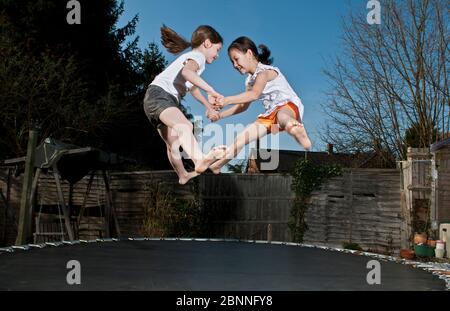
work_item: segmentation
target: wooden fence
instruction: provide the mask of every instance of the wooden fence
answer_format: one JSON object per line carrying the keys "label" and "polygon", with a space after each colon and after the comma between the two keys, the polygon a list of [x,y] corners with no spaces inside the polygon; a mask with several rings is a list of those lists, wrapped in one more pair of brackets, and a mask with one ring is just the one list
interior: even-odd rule
{"label": "wooden fence", "polygon": [[271,239],[281,241],[290,241],[291,239],[287,225],[291,208],[295,195],[291,189],[292,176],[277,174],[255,174],[249,175],[239,174],[217,176],[205,175],[200,181],[200,198],[204,208],[213,224],[211,235],[222,238],[231,238],[249,240],[268,240],[272,234]]}
{"label": "wooden fence", "polygon": [[391,253],[399,250],[401,246],[403,216],[400,206],[400,172],[396,170],[366,169],[356,169],[345,172],[341,177],[334,178],[324,185],[321,190],[313,193],[311,204],[308,210],[306,221],[309,228],[305,236],[305,242],[315,244],[338,247],[342,247],[344,243],[356,243],[363,248],[379,252]]}
{"label": "wooden fence", "polygon": [[0,203],[0,245],[10,245],[14,243],[17,235],[18,215],[22,183],[22,177],[15,177],[13,168],[7,168],[0,171],[0,194],[1,198]]}
{"label": "wooden fence", "polygon": [[[291,189],[292,177],[288,175],[276,174],[264,174],[248,175],[242,174],[204,175],[199,178],[198,189],[192,186],[178,186],[176,175],[172,172],[135,172],[133,173],[110,173],[113,203],[123,236],[138,236],[142,225],[148,191],[145,186],[150,182],[162,183],[173,192],[174,196],[186,199],[194,199],[196,190],[204,212],[210,221],[208,237],[259,240],[292,241],[288,225],[290,212],[295,195]],[[305,236],[305,242],[308,243],[341,247],[343,242],[352,242],[357,243],[364,248],[386,252],[399,249],[401,237],[402,219],[400,204],[400,172],[396,170],[367,170],[347,170],[342,177],[335,178],[326,183],[320,191],[314,191],[306,218],[309,228]],[[55,184],[51,176],[43,175],[39,182],[36,209],[41,205],[57,205]],[[88,205],[92,207],[105,204],[105,194],[101,176],[96,176],[88,200]],[[88,177],[73,186],[72,206],[80,206],[87,188]],[[18,200],[20,193],[18,186],[21,181],[15,179],[11,198],[12,202]],[[63,181],[63,192],[68,203],[69,184]],[[3,210],[0,204],[0,215]],[[5,175],[1,175],[3,183]]]}
{"label": "wooden fence", "polygon": [[[304,237],[304,243],[341,247],[347,242],[357,243],[365,249],[386,252],[398,251],[401,245],[402,215],[400,205],[400,170],[380,170],[360,169],[347,171],[340,177],[332,179],[323,186],[321,190],[313,193],[306,217],[308,228]],[[213,235],[217,237],[245,239],[291,241],[292,239],[288,225],[290,212],[295,195],[291,189],[292,177],[288,175],[271,174],[261,175],[241,175],[205,176],[201,181],[201,199],[205,206],[215,218]]]}
{"label": "wooden fence", "polygon": [[166,191],[172,193],[173,197],[188,199],[194,199],[193,189],[191,185],[183,186],[178,186],[178,176],[172,171],[156,171],[154,172],[142,172],[114,173],[110,175],[111,179],[111,186],[114,206],[121,230],[122,235],[127,236],[135,236],[140,235],[141,228],[145,211],[145,206],[149,191],[148,187],[152,187],[152,183],[157,183]]}
{"label": "wooden fence", "polygon": [[439,222],[450,222],[450,146],[445,147],[433,153],[433,161],[435,165],[435,181],[433,189],[435,193],[435,200],[432,204],[432,220]]}

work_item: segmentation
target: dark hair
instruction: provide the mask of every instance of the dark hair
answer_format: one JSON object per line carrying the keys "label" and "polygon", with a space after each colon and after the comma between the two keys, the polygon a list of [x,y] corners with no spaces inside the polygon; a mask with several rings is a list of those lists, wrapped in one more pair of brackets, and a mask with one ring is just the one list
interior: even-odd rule
{"label": "dark hair", "polygon": [[219,33],[213,28],[207,25],[201,25],[194,31],[192,35],[191,42],[189,42],[185,39],[179,35],[172,29],[164,25],[161,28],[161,41],[164,47],[166,47],[169,52],[173,54],[178,54],[190,47],[195,48],[200,46],[204,41],[208,39],[214,44],[223,43],[223,40]]}
{"label": "dark hair", "polygon": [[[264,64],[269,65],[273,64],[273,58],[271,58],[271,51],[265,45],[261,44],[257,48],[255,43],[248,37],[242,36],[233,41],[228,48],[228,54],[232,49],[236,49],[244,53],[245,53],[249,50],[251,50],[258,61]],[[259,47],[259,52],[258,50]]]}

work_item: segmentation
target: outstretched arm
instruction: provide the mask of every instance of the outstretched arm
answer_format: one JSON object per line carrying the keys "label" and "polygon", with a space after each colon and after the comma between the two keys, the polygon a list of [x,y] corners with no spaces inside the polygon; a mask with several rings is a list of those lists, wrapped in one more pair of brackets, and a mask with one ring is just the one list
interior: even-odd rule
{"label": "outstretched arm", "polygon": [[223,108],[224,106],[232,104],[237,105],[248,103],[259,99],[267,83],[277,77],[277,73],[272,70],[267,70],[258,74],[258,75],[252,88],[243,93],[233,96],[226,97],[222,100],[217,102],[215,106],[219,108]]}
{"label": "outstretched arm", "polygon": [[[249,107],[251,103],[252,102],[248,102],[242,104],[234,105],[228,109],[220,112],[218,115],[218,119],[221,119],[229,117],[243,112],[247,110]],[[246,89],[248,91],[250,90],[249,86],[247,86]]]}
{"label": "outstretched arm", "polygon": [[191,93],[194,98],[202,104],[205,108],[206,109],[214,109],[214,108],[203,95],[200,90],[197,86],[195,86],[191,88]]}
{"label": "outstretched arm", "polygon": [[251,103],[249,103],[251,102],[243,104],[235,105],[232,107],[224,111],[221,111],[219,114],[219,118],[221,119],[235,115],[243,112],[247,110]]}
{"label": "outstretched arm", "polygon": [[208,93],[208,96],[219,97],[223,97],[219,94],[207,83],[197,74],[197,70],[199,69],[199,65],[193,60],[189,59],[182,70],[181,73],[185,80],[190,82],[191,83],[195,86],[203,90]]}

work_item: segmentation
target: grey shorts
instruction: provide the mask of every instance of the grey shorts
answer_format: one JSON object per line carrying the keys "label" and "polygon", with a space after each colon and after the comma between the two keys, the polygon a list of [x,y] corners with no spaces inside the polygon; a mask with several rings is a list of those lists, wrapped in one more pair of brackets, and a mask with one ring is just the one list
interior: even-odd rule
{"label": "grey shorts", "polygon": [[173,107],[180,108],[178,101],[172,94],[170,94],[160,87],[155,85],[150,85],[147,90],[143,103],[143,107],[146,114],[151,123],[156,127],[162,125],[159,117],[162,112],[168,108]]}

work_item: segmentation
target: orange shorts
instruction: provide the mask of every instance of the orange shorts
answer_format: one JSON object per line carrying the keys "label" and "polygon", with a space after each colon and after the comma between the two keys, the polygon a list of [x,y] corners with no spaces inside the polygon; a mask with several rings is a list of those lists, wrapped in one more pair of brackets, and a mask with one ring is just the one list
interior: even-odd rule
{"label": "orange shorts", "polygon": [[[275,132],[281,132],[285,130],[279,127],[277,117],[277,113],[283,108],[288,108],[294,113],[295,117],[296,120],[301,121],[299,112],[298,108],[294,103],[290,102],[289,102],[284,105],[280,106],[278,106],[269,116],[263,117],[258,117],[256,121],[256,123],[258,123],[264,126],[265,126],[268,131],[268,133]],[[278,129],[276,130],[273,129]]]}

